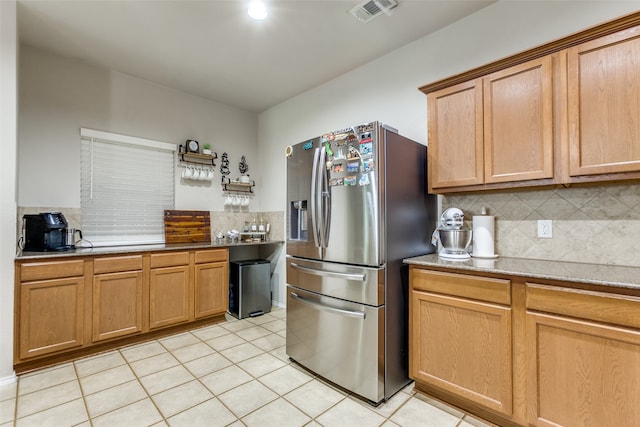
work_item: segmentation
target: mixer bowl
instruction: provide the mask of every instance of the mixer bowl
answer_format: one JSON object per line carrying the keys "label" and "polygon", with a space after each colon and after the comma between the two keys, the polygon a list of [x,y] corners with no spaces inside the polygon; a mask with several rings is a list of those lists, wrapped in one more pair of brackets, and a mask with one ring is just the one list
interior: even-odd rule
{"label": "mixer bowl", "polygon": [[472,238],[472,230],[468,229],[441,229],[438,231],[439,235],[439,239],[445,251],[452,253],[459,253],[464,252],[467,247],[471,242]]}

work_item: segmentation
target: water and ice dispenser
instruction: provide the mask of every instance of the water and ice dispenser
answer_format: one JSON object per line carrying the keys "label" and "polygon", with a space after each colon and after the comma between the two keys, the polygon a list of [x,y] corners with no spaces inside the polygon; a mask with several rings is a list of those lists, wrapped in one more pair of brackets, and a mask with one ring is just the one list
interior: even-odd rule
{"label": "water and ice dispenser", "polygon": [[291,222],[290,227],[290,234],[289,239],[292,240],[308,241],[308,233],[307,226],[308,222],[307,211],[307,200],[300,200],[298,201],[292,201],[290,205],[290,213],[289,217]]}

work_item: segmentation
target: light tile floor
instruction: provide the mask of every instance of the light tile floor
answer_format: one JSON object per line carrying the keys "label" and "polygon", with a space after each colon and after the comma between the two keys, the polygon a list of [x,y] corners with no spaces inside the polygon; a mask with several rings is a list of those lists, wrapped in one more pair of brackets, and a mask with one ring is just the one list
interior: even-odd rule
{"label": "light tile floor", "polygon": [[225,322],[160,339],[127,347],[19,376],[17,383],[0,387],[0,426],[97,426],[170,426],[174,427],[221,426],[384,426],[457,427],[488,426],[481,421],[414,391],[412,384],[380,406],[374,407],[314,376],[290,361],[285,353],[285,309],[274,308],[271,312],[259,317],[239,320],[229,317]]}

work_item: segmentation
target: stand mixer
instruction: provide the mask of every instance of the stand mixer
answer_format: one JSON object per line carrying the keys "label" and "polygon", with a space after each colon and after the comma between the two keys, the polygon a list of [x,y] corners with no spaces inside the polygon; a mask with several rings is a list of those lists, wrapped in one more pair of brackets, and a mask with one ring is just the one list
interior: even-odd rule
{"label": "stand mixer", "polygon": [[447,259],[458,260],[465,260],[470,258],[470,254],[466,250],[472,239],[472,230],[464,227],[464,214],[459,208],[448,208],[441,215],[439,225],[434,232],[432,238],[432,244],[436,245],[440,242],[442,247],[437,256]]}

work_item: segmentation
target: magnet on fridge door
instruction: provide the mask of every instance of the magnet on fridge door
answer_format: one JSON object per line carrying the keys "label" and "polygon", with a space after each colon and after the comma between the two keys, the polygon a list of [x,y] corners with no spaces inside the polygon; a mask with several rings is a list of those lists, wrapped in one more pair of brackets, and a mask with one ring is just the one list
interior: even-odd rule
{"label": "magnet on fridge door", "polygon": [[329,181],[329,185],[332,186],[339,186],[344,185],[344,178],[331,178]]}
{"label": "magnet on fridge door", "polygon": [[360,178],[358,184],[361,186],[366,186],[370,184],[369,176],[368,172],[367,174],[363,174]]}
{"label": "magnet on fridge door", "polygon": [[344,186],[355,186],[356,184],[356,176],[348,176],[344,178]]}
{"label": "magnet on fridge door", "polygon": [[343,164],[341,163],[339,163],[335,164],[334,162],[332,172],[335,173],[342,173],[344,170]]}
{"label": "magnet on fridge door", "polygon": [[371,154],[373,149],[372,142],[369,142],[365,143],[361,143],[360,146],[360,153],[363,155]]}
{"label": "magnet on fridge door", "polygon": [[329,157],[333,157],[333,151],[331,149],[329,141],[325,142],[325,150],[327,154]]}
{"label": "magnet on fridge door", "polygon": [[365,173],[370,172],[373,168],[374,164],[373,159],[367,159],[369,160],[364,160],[363,163],[362,172]]}
{"label": "magnet on fridge door", "polygon": [[359,162],[349,162],[351,163],[347,163],[347,173],[357,173],[359,170]]}

